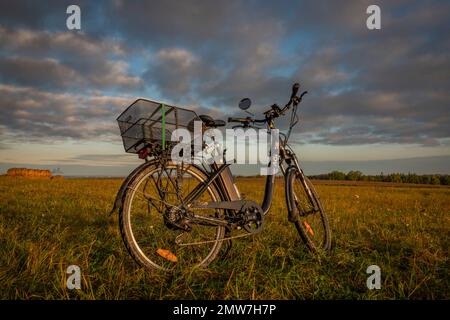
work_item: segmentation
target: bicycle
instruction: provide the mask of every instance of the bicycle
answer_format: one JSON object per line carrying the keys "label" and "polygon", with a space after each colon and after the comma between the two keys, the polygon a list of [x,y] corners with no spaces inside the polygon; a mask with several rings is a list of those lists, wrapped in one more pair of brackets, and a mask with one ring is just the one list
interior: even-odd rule
{"label": "bicycle", "polygon": [[[199,116],[193,111],[144,99],[138,99],[117,118],[126,152],[135,153],[145,161],[126,178],[117,194],[112,212],[118,208],[120,230],[125,245],[130,255],[144,268],[171,271],[176,268],[207,267],[218,255],[224,243],[228,245],[225,255],[230,251],[232,239],[251,236],[262,231],[265,217],[271,206],[276,175],[267,175],[262,205],[250,200],[242,199],[229,167],[231,163],[194,164],[176,163],[170,159],[171,142],[166,142],[165,137],[177,128],[191,128],[194,120],[201,120],[204,129],[226,126],[225,121],[213,119],[205,115]],[[228,123],[235,123],[244,128],[256,127],[263,125],[268,129],[275,129],[274,120],[292,110],[288,134],[279,133],[279,167],[284,177],[288,219],[295,227],[308,249],[315,253],[329,252],[331,248],[331,233],[328,220],[319,197],[309,179],[305,176],[297,158],[288,141],[293,127],[298,123],[297,108],[307,91],[297,96],[300,85],[295,83],[288,103],[282,108],[275,103],[264,114],[264,119],[258,119],[248,116],[244,118],[229,118]],[[240,101],[239,107],[247,113],[252,101],[247,98]]]}

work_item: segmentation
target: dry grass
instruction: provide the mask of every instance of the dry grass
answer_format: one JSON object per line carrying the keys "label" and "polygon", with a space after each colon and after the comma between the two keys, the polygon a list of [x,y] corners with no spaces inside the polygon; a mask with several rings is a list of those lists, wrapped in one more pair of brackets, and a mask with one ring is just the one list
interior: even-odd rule
{"label": "dry grass", "polygon": [[[254,237],[235,241],[230,255],[226,260],[216,261],[206,270],[174,274],[168,278],[156,273],[150,273],[138,267],[128,255],[118,232],[117,216],[107,216],[121,181],[117,179],[28,180],[2,177],[0,183],[0,299],[132,299],[136,298],[153,299],[424,299],[449,298],[449,266],[448,261],[450,214],[450,188],[412,188],[400,185],[383,186],[370,184],[356,185],[340,185],[318,184],[317,188],[329,215],[334,237],[334,249],[329,257],[314,257],[305,249],[293,227],[287,220],[282,183],[278,180],[273,205],[263,233]],[[238,184],[248,199],[261,199],[263,186],[262,179],[241,179]],[[72,264],[80,265],[82,272],[82,290],[66,290],[66,267]],[[370,291],[366,287],[366,267],[373,264],[379,265],[382,272],[382,289]]]}

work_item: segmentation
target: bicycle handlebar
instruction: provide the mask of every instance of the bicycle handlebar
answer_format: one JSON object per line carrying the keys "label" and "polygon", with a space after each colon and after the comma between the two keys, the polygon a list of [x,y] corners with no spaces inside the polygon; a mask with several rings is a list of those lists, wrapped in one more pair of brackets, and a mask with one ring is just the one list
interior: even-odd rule
{"label": "bicycle handlebar", "polygon": [[265,119],[254,119],[250,117],[243,118],[239,118],[229,117],[227,122],[236,122],[244,124],[244,126],[248,126],[251,123],[265,123],[269,120],[277,118],[285,113],[291,106],[293,103],[295,107],[301,102],[304,95],[308,93],[308,91],[304,91],[300,96],[297,96],[300,87],[300,83],[295,83],[292,87],[292,91],[291,96],[289,101],[282,110],[277,104],[273,104],[270,109],[265,112],[264,111]]}
{"label": "bicycle handlebar", "polygon": [[248,118],[237,118],[229,117],[228,120],[228,122],[238,122],[242,123],[247,122],[251,122],[251,118],[247,117]]}

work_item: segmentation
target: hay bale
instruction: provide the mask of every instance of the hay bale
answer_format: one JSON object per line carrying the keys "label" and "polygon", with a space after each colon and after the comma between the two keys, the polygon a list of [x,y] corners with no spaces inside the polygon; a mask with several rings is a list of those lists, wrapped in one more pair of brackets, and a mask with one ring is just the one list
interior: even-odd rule
{"label": "hay bale", "polygon": [[22,168],[11,168],[7,170],[7,175],[10,176],[20,177],[39,178],[50,178],[51,176],[51,171],[49,170],[32,169]]}

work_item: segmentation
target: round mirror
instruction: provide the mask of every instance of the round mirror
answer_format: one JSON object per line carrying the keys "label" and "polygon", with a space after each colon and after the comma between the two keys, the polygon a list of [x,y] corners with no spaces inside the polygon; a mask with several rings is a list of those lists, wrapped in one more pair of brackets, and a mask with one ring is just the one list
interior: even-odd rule
{"label": "round mirror", "polygon": [[242,99],[239,103],[239,108],[242,110],[247,110],[251,105],[251,100],[249,98],[246,98]]}

